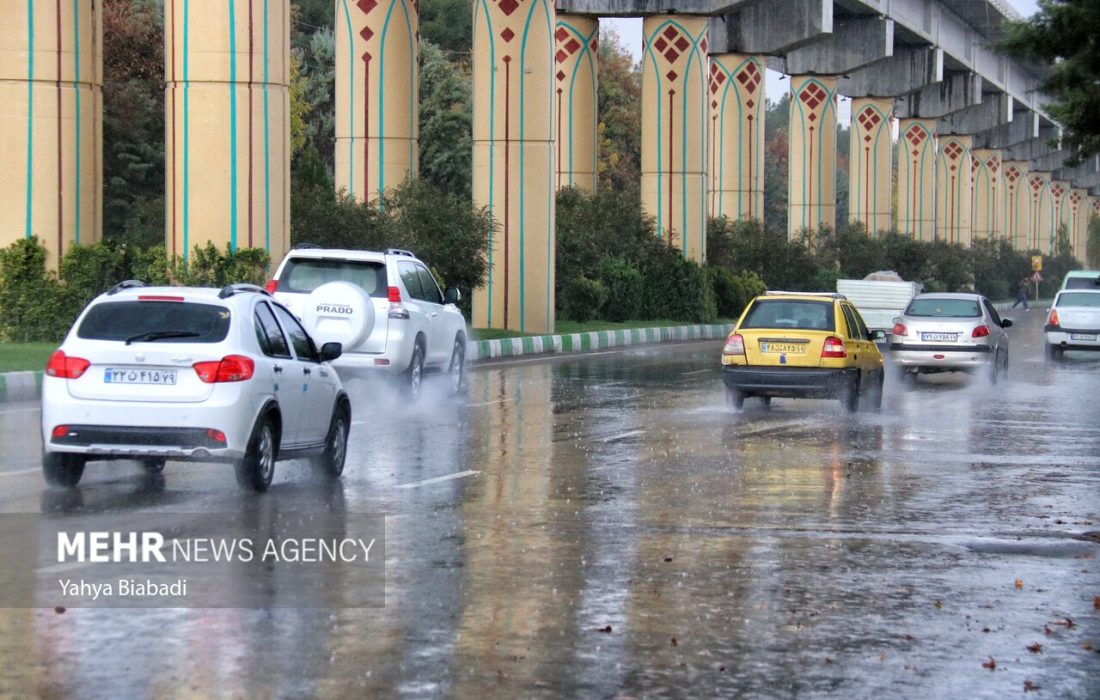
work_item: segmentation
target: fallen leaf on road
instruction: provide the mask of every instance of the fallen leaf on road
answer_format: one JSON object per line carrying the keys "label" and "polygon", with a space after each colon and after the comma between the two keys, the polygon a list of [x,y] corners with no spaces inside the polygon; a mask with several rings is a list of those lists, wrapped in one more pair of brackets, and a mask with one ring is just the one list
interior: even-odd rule
{"label": "fallen leaf on road", "polygon": [[1016,589],[1022,589],[1023,587],[1023,583],[1022,579],[1016,579],[1014,583]]}
{"label": "fallen leaf on road", "polygon": [[609,634],[612,632],[612,626],[608,625],[602,628],[597,628],[594,630],[602,633]]}
{"label": "fallen leaf on road", "polygon": [[1041,644],[1037,643],[1033,643],[1033,644],[1026,647],[1029,652],[1037,654],[1042,652],[1043,648]]}
{"label": "fallen leaf on road", "polygon": [[672,638],[671,639],[671,646],[678,646],[678,642],[676,638],[674,637]]}
{"label": "fallen leaf on road", "polygon": [[1096,596],[1095,598],[1094,596],[1094,610],[1100,610],[1100,596]]}
{"label": "fallen leaf on road", "polygon": [[988,660],[982,663],[982,667],[988,669],[992,671],[996,668],[996,663],[992,656]]}
{"label": "fallen leaf on road", "polygon": [[1039,691],[1040,686],[1030,680],[1024,680],[1024,688],[1025,692]]}
{"label": "fallen leaf on road", "polygon": [[943,605],[942,601],[938,600],[937,599],[934,603],[934,607],[938,609],[942,609]]}
{"label": "fallen leaf on road", "polygon": [[66,612],[66,608],[61,606],[58,606],[54,608],[54,612],[57,614],[63,614]]}

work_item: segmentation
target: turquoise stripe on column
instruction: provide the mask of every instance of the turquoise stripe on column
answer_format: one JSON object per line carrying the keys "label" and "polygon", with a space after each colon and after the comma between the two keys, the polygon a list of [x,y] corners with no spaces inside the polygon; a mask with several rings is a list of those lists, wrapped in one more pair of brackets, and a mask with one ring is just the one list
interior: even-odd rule
{"label": "turquoise stripe on column", "polygon": [[[354,35],[352,28],[347,0],[342,0],[349,46],[348,52],[349,74],[349,114],[348,119],[350,136],[349,137],[349,155],[348,196],[353,198],[355,194],[354,189],[354,171],[355,148],[354,125],[354,98],[357,84],[355,77]],[[364,133],[367,128],[364,123]]]}
{"label": "turquoise stripe on column", "polygon": [[238,190],[237,139],[237,98],[236,94],[237,80],[235,4],[237,0],[228,0],[229,14],[230,90],[230,191],[230,247],[234,252],[237,248]]}
{"label": "turquoise stripe on column", "polygon": [[270,142],[269,82],[269,11],[268,0],[264,0],[263,11],[264,18],[263,49],[263,86],[264,156],[265,243],[265,250],[270,251],[271,206],[270,183],[270,167],[271,163]]}
{"label": "turquoise stripe on column", "polygon": [[183,48],[182,52],[183,74],[183,174],[183,196],[183,259],[186,264],[189,258],[189,104],[189,6],[190,0],[184,0],[183,11]]}
{"label": "turquoise stripe on column", "polygon": [[74,205],[75,212],[74,219],[75,224],[74,237],[74,242],[80,245],[81,217],[81,138],[80,79],[80,53],[79,0],[73,0],[74,64],[74,78],[73,82],[75,102],[75,165],[74,170],[75,182]]}
{"label": "turquoise stripe on column", "polygon": [[25,225],[25,238],[30,238],[33,234],[32,222],[33,214],[33,146],[34,94],[33,90],[34,80],[34,60],[35,56],[34,39],[34,0],[28,0],[28,44],[27,111],[27,139],[26,178]]}

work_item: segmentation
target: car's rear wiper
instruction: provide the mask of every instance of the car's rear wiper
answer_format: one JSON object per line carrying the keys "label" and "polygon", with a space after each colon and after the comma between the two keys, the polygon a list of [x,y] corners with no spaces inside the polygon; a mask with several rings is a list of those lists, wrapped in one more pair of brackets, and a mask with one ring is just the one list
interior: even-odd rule
{"label": "car's rear wiper", "polygon": [[164,330],[160,331],[150,331],[135,335],[130,337],[125,340],[125,344],[128,345],[134,342],[148,342],[162,339],[177,338],[187,338],[198,337],[202,334],[194,331],[185,331]]}

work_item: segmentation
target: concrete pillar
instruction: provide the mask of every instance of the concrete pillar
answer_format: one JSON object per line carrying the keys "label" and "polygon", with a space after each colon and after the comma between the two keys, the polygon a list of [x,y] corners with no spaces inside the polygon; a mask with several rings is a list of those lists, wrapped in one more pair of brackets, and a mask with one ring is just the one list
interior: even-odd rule
{"label": "concrete pillar", "polygon": [[989,149],[975,149],[972,154],[974,191],[973,196],[972,231],[973,239],[999,239],[1004,237],[1004,192],[1000,151]]}
{"label": "concrete pillar", "polygon": [[290,239],[289,182],[290,177],[289,58],[289,4],[287,0],[190,0],[166,0],[166,244],[170,253],[187,257],[194,246],[212,242],[220,249],[263,248],[270,254],[273,266],[285,255]]}
{"label": "concrete pillar", "polygon": [[873,236],[891,229],[892,169],[892,147],[891,124],[893,102],[889,99],[867,98],[854,98],[851,105],[852,123],[850,131],[849,196],[849,221],[863,223],[869,234]]}
{"label": "concrete pillar", "polygon": [[836,76],[790,76],[791,100],[789,123],[789,152],[788,233],[789,239],[795,240],[805,231],[813,236],[821,227],[836,228],[835,182],[836,178]]}
{"label": "concrete pillar", "polygon": [[1005,237],[1016,250],[1025,251],[1029,249],[1031,218],[1031,193],[1028,185],[1029,177],[1029,167],[1027,161],[1003,161],[1002,169],[1004,213],[1003,217]]}
{"label": "concrete pillar", "polygon": [[936,162],[937,156],[935,132],[935,120],[925,119],[901,119],[898,146],[898,230],[917,240],[930,241],[935,239],[936,209],[935,204]]}
{"label": "concrete pillar", "polygon": [[476,205],[487,206],[500,229],[492,233],[488,253],[490,269],[486,286],[474,291],[472,325],[529,332],[554,332],[554,171],[554,113],[555,69],[554,55],[555,7],[546,0],[503,0],[475,5],[473,21],[473,198]]}
{"label": "concrete pillar", "polygon": [[971,242],[973,201],[972,148],[972,137],[968,135],[940,135],[938,146],[936,196],[936,239],[969,247]]}
{"label": "concrete pillar", "polygon": [[1088,202],[1088,193],[1086,188],[1072,188],[1069,195],[1069,228],[1070,240],[1073,254],[1079,261],[1084,261],[1086,248],[1088,216],[1087,210]]}
{"label": "concrete pillar", "polygon": [[707,18],[687,15],[655,15],[645,17],[643,24],[642,145],[641,184],[642,208],[648,214],[656,217],[658,235],[669,239],[669,243],[681,249],[685,258],[701,262],[705,260],[705,228],[707,211],[706,144],[708,127],[707,90]]}
{"label": "concrete pillar", "polygon": [[336,37],[335,70],[336,79],[335,124],[336,143],[334,181],[336,186],[361,201],[375,201],[386,190],[398,185],[410,174],[418,173],[418,46],[419,42],[418,15],[419,3],[415,0],[337,0],[335,30]]}
{"label": "concrete pillar", "polygon": [[89,244],[102,239],[102,3],[13,0],[4,3],[4,20],[0,27],[0,187],[4,193],[4,206],[0,208],[0,246],[6,246],[19,239],[36,236],[48,251],[47,264],[56,270],[60,256],[74,243]]}
{"label": "concrete pillar", "polygon": [[597,184],[598,128],[598,48],[599,24],[597,18],[575,15],[558,14],[555,36],[555,74],[556,168],[555,187],[560,189],[571,185],[587,191],[595,191]]}
{"label": "concrete pillar", "polygon": [[710,125],[709,142],[710,218],[725,216],[735,220],[763,219],[764,184],[765,106],[765,63],[763,57],[734,54],[712,56],[709,74]]}
{"label": "concrete pillar", "polygon": [[1050,194],[1050,173],[1044,172],[1030,172],[1028,180],[1028,187],[1030,192],[1031,210],[1030,228],[1028,238],[1028,250],[1040,250],[1045,253],[1049,252],[1049,247],[1052,236],[1053,209]]}
{"label": "concrete pillar", "polygon": [[1068,199],[1070,186],[1067,182],[1051,180],[1050,184],[1051,216],[1049,240],[1049,248],[1052,253],[1055,249],[1059,227],[1066,226],[1069,232],[1067,221]]}

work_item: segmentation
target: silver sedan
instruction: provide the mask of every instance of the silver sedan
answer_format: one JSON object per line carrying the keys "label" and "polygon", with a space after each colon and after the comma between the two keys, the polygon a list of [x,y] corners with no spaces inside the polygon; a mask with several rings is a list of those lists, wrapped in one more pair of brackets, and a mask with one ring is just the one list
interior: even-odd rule
{"label": "silver sedan", "polygon": [[890,355],[898,377],[904,379],[909,373],[927,373],[951,371],[987,372],[993,384],[1006,373],[1009,359],[1009,338],[1004,330],[1012,325],[1011,319],[1002,319],[989,301],[982,295],[970,293],[925,293],[913,298],[902,315],[896,319],[889,338]]}

